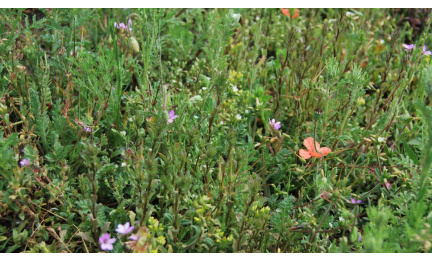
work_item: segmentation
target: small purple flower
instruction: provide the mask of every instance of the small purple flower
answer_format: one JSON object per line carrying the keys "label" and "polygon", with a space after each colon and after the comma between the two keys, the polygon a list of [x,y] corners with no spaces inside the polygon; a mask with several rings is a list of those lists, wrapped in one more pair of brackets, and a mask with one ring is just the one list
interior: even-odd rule
{"label": "small purple flower", "polygon": [[28,159],[22,159],[24,160],[20,161],[20,164],[22,167],[30,165],[29,164],[30,160]]}
{"label": "small purple flower", "polygon": [[133,231],[134,227],[135,226],[130,226],[130,224],[128,221],[125,225],[119,224],[116,230],[119,233],[124,235],[128,234]]}
{"label": "small purple flower", "polygon": [[87,127],[88,126],[83,126],[84,131],[87,132],[91,132],[91,128]]}
{"label": "small purple flower", "polygon": [[[118,24],[117,22],[114,22],[114,26],[118,29],[122,29],[132,31],[132,28],[127,25],[123,23]],[[132,22],[133,21],[129,20],[129,25],[132,26]]]}
{"label": "small purple flower", "polygon": [[276,122],[275,119],[270,120],[269,118],[269,122],[270,126],[272,126],[275,130],[279,130],[281,128],[281,124],[280,122]]}
{"label": "small purple flower", "polygon": [[359,204],[363,201],[359,200],[355,200],[354,198],[351,198],[351,203],[354,204]]}
{"label": "small purple flower", "polygon": [[177,118],[179,116],[175,115],[175,111],[173,110],[169,112],[169,118],[168,122],[171,123],[173,123],[173,120]]}
{"label": "small purple flower", "polygon": [[361,242],[362,240],[361,234],[358,239],[358,242]]}
{"label": "small purple flower", "polygon": [[138,234],[137,235],[133,235],[128,238],[133,241],[138,241],[141,236]]}
{"label": "small purple flower", "polygon": [[107,233],[106,233],[100,237],[99,240],[100,245],[102,250],[113,250],[113,246],[112,244],[117,240],[114,238],[110,238],[110,235]]}
{"label": "small purple flower", "polygon": [[408,44],[402,44],[402,45],[405,49],[409,50],[413,49],[416,45],[414,44],[406,45]]}
{"label": "small purple flower", "polygon": [[421,52],[425,55],[431,55],[432,53],[430,50],[429,52],[426,48],[426,45],[424,45],[423,48],[423,52]]}

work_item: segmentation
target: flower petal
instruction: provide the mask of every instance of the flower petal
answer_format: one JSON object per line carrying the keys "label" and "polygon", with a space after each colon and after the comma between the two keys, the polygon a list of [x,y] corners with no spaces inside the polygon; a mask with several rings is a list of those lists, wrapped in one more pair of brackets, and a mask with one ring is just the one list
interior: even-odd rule
{"label": "flower petal", "polygon": [[327,156],[331,151],[331,149],[327,147],[323,147],[319,149],[319,152],[323,154],[325,156]]}
{"label": "flower petal", "polygon": [[311,156],[318,158],[322,158],[322,154],[318,153],[320,152],[312,151],[311,154]]}
{"label": "flower petal", "polygon": [[284,15],[290,17],[290,14],[289,9],[285,8],[281,8],[281,10],[283,14]]}
{"label": "flower petal", "polygon": [[300,149],[299,152],[299,154],[302,158],[307,159],[311,158],[311,154],[307,151],[303,149]]}
{"label": "flower petal", "polygon": [[314,139],[311,137],[309,137],[305,139],[303,143],[305,147],[306,147],[310,154],[311,153],[315,151],[315,147],[316,146],[316,149],[319,150],[320,148],[320,146],[318,142],[315,142],[315,146],[314,146]]}

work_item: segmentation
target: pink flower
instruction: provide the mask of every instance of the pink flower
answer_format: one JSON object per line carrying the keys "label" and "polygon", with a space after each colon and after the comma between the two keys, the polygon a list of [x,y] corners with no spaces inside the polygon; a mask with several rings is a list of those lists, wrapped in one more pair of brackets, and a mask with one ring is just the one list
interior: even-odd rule
{"label": "pink flower", "polygon": [[173,120],[177,118],[179,116],[175,115],[175,111],[173,110],[169,112],[169,118],[168,122],[171,123],[173,123]]}
{"label": "pink flower", "polygon": [[402,44],[402,45],[405,49],[409,50],[413,49],[416,45],[414,44],[408,45],[406,44]]}
{"label": "pink flower", "polygon": [[91,128],[87,127],[88,126],[83,126],[84,131],[87,132],[91,132]]}
{"label": "pink flower", "polygon": [[351,198],[351,203],[354,204],[358,204],[362,202],[361,200],[356,200],[353,198]]}
{"label": "pink flower", "polygon": [[275,119],[270,120],[269,118],[269,123],[271,127],[272,127],[276,130],[279,130],[281,128],[281,124],[280,122],[276,122]]}
{"label": "pink flower", "polygon": [[106,233],[100,237],[99,240],[100,245],[102,250],[113,250],[113,246],[112,244],[117,240],[114,238],[110,238],[110,235],[107,233]]}
{"label": "pink flower", "polygon": [[431,55],[432,53],[431,51],[427,51],[426,46],[426,45],[423,46],[423,50],[422,54],[427,55]]}
{"label": "pink flower", "polygon": [[138,241],[141,236],[138,234],[137,235],[133,235],[128,238],[133,241]]}
{"label": "pink flower", "polygon": [[358,239],[359,242],[363,241],[362,240],[361,234]]}
{"label": "pink flower", "polygon": [[117,24],[119,23],[115,22],[114,21],[114,26],[118,29],[122,29],[131,31],[132,29],[133,28],[129,27],[132,26],[132,22],[129,18],[129,22],[128,20],[129,24],[131,26],[129,26],[124,24],[124,23]]}
{"label": "pink flower", "polygon": [[388,180],[385,184],[388,190],[389,189],[393,186],[392,185]]}
{"label": "pink flower", "polygon": [[128,234],[133,231],[134,227],[135,226],[130,226],[130,224],[128,221],[125,225],[119,224],[116,230],[119,233],[124,235]]}
{"label": "pink flower", "polygon": [[28,166],[29,164],[29,159],[22,159],[24,160],[20,161],[20,165],[23,167],[24,166]]}

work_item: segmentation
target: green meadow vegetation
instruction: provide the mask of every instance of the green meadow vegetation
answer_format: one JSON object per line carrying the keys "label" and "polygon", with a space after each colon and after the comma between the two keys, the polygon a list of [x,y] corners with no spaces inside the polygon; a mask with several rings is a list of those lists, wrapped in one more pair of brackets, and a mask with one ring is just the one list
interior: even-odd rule
{"label": "green meadow vegetation", "polygon": [[420,9],[0,9],[0,252],[244,252],[248,253],[267,252],[432,252],[432,108],[432,43],[430,10]]}

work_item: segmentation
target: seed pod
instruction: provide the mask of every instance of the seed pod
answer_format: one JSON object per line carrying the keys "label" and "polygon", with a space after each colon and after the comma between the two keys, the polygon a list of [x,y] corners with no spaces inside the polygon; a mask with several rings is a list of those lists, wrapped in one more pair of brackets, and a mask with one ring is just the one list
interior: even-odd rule
{"label": "seed pod", "polygon": [[314,110],[314,116],[315,120],[318,120],[322,115],[323,111],[320,109],[318,108]]}
{"label": "seed pod", "polygon": [[129,40],[129,47],[134,53],[138,53],[139,51],[139,45],[137,41],[134,37],[130,37]]}

